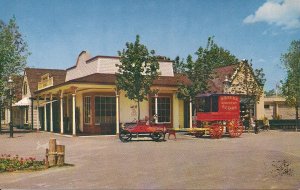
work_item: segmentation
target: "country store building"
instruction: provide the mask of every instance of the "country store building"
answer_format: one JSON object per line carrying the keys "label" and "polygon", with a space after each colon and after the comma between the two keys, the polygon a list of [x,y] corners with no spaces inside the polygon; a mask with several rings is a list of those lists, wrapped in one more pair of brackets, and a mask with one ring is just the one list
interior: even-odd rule
{"label": "country store building", "polygon": [[[22,99],[15,104],[28,108],[23,110],[29,112],[23,114],[28,115],[28,122],[33,123],[33,127],[53,132],[68,133],[75,135],[79,132],[93,134],[114,134],[118,133],[119,125],[121,123],[131,122],[137,119],[137,103],[126,98],[124,92],[117,92],[115,83],[117,68],[115,65],[119,63],[119,57],[105,56],[99,56],[91,57],[88,52],[83,51],[79,55],[75,66],[64,70],[26,68],[24,74]],[[151,119],[157,110],[158,122],[163,122],[173,127],[183,127],[184,123],[184,102],[176,97],[178,77],[174,75],[173,71],[172,62],[167,60],[159,60],[160,70],[161,75],[158,79],[154,81],[152,88],[158,89],[158,95],[149,95],[149,101],[143,101],[141,104],[141,119],[148,115]]]}
{"label": "country store building", "polygon": [[[115,74],[117,70],[116,64],[120,64],[119,57],[109,56],[99,56],[91,57],[88,52],[84,51],[79,54],[76,65],[65,70],[49,69],[25,68],[22,89],[22,99],[14,105],[22,111],[23,118],[18,125],[29,125],[33,124],[33,128],[46,131],[76,135],[81,134],[114,134],[119,133],[119,128],[121,123],[134,122],[137,118],[137,103],[125,97],[125,92],[121,91],[116,91],[116,78]],[[154,114],[158,115],[157,123],[164,123],[174,128],[189,128],[192,115],[190,110],[191,104],[182,100],[177,97],[178,85],[178,79],[182,80],[188,84],[188,80],[181,75],[174,74],[173,69],[172,62],[165,59],[159,59],[160,75],[158,79],[154,81],[152,88],[158,90],[158,94],[148,95],[148,101],[140,102],[141,118],[149,117],[151,120]],[[238,83],[239,69],[244,65],[241,63],[216,69],[215,77],[210,83],[212,93],[224,93],[223,81],[228,78],[233,83]],[[258,117],[263,117],[263,100],[256,105],[254,114]]]}

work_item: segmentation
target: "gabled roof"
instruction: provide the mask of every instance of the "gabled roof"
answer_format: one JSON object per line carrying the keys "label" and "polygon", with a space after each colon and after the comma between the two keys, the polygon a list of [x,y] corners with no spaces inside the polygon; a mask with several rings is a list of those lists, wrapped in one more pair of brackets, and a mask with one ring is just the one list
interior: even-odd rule
{"label": "gabled roof", "polygon": [[65,82],[66,71],[65,70],[53,69],[49,69],[31,68],[25,68],[25,74],[27,77],[29,88],[32,96],[34,97],[35,96],[34,92],[38,90],[38,82],[42,81],[41,80],[41,76],[46,74],[49,73],[50,77],[53,77],[53,84],[54,86]]}
{"label": "gabled roof", "polygon": [[226,75],[230,81],[231,80],[233,76],[239,65],[240,64],[234,64],[228,66],[216,68],[213,71],[213,79],[208,81],[209,88],[208,92],[209,91],[213,93],[223,93],[223,80],[224,82]]}

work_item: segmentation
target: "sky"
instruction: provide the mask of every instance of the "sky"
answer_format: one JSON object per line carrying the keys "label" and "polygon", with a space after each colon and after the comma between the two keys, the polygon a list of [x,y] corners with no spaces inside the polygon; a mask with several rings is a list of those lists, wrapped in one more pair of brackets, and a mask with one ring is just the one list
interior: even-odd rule
{"label": "sky", "polygon": [[86,50],[93,56],[99,55],[116,56],[125,46],[126,42],[134,42],[136,35],[140,35],[141,42],[150,50],[155,50],[156,54],[166,56],[174,59],[177,55],[184,59],[190,54],[195,57],[194,53],[200,47],[205,47],[209,36],[213,36],[216,43],[230,52],[240,59],[252,60],[253,68],[263,68],[267,81],[265,87],[266,91],[272,89],[286,76],[280,60],[281,55],[287,52],[292,40],[300,40],[300,0],[225,0],[111,0],[0,0],[0,19],[7,23],[14,15],[21,32],[29,47],[31,54],[27,61],[28,67],[43,68],[64,69],[74,66],[79,52]]}

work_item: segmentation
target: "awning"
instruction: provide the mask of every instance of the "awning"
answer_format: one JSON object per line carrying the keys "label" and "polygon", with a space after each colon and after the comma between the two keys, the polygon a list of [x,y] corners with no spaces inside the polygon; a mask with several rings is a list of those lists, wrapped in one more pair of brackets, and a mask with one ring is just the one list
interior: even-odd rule
{"label": "awning", "polygon": [[21,106],[19,107],[23,106],[27,106],[31,105],[31,99],[30,101],[29,97],[26,97],[22,99],[21,100],[14,104],[12,105],[15,106]]}

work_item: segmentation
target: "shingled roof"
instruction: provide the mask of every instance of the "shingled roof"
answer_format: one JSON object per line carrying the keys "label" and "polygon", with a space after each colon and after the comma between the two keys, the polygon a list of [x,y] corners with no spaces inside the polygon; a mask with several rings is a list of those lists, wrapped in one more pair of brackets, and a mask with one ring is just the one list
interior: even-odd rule
{"label": "shingled roof", "polygon": [[50,77],[53,77],[53,84],[54,86],[65,82],[66,72],[65,70],[53,69],[49,69],[31,68],[25,68],[25,73],[27,77],[29,88],[32,95],[34,98],[35,94],[34,94],[38,89],[38,82],[42,81],[41,80],[41,76],[46,74],[49,73]]}
{"label": "shingled roof", "polygon": [[226,76],[227,76],[229,80],[232,77],[236,70],[238,66],[238,64],[233,64],[228,66],[216,68],[213,71],[213,79],[208,81],[209,89],[208,91],[212,93],[223,93],[223,81],[224,81]]}
{"label": "shingled roof", "polygon": [[[77,83],[90,83],[109,84],[114,85],[116,80],[116,75],[114,74],[110,74],[96,73],[91,75],[75,79],[68,81],[70,83],[74,82]],[[166,76],[159,76],[158,79],[154,80],[153,83],[154,86],[177,86],[179,80],[185,82],[183,83],[189,84],[189,80],[185,76],[181,75],[175,75],[174,77]]]}

